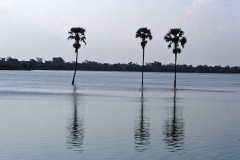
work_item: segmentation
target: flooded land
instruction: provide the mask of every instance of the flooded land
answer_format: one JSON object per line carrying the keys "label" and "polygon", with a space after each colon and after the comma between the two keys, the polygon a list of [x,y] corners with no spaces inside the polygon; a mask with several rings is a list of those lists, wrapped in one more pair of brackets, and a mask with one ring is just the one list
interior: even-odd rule
{"label": "flooded land", "polygon": [[240,145],[240,74],[221,74],[177,73],[177,90],[173,89],[174,73],[144,73],[144,88],[141,88],[141,72],[99,72],[77,71],[74,87],[71,83],[73,72],[69,71],[0,71],[0,160],[22,159],[26,160],[55,159],[61,160],[70,159],[100,159],[104,160],[121,159],[197,159],[240,159],[239,149]]}

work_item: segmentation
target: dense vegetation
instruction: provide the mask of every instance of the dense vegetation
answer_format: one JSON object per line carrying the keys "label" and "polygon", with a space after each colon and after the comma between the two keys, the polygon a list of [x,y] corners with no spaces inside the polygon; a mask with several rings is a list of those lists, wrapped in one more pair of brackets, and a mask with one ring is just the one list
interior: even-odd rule
{"label": "dense vegetation", "polygon": [[[74,70],[75,66],[75,62],[66,62],[60,57],[55,57],[51,59],[53,60],[43,62],[41,58],[31,59],[28,61],[20,61],[17,59],[9,57],[5,58],[0,58],[0,70]],[[85,60],[84,62],[80,63],[78,63],[78,70],[99,71],[137,71],[141,72],[142,68],[139,64],[131,62],[130,62],[126,64],[117,63],[113,64],[105,63],[97,63],[99,62]],[[191,66],[193,65],[188,65],[185,64],[181,65],[177,65],[177,72],[203,73],[240,73],[240,66],[231,67],[229,66],[222,67],[220,66],[215,66],[199,65],[195,67]],[[160,62],[153,61],[155,62],[151,63],[147,63],[143,69],[147,72],[174,72],[174,64],[169,64],[165,65]]]}

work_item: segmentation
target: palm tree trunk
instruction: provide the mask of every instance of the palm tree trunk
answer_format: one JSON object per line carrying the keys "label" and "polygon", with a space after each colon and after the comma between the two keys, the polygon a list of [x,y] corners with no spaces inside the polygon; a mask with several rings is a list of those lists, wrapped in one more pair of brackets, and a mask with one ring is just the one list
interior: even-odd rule
{"label": "palm tree trunk", "polygon": [[144,66],[144,46],[143,48],[143,55],[142,68],[142,88],[143,86],[143,78]]}
{"label": "palm tree trunk", "polygon": [[177,57],[177,53],[175,53],[175,71],[174,84],[174,88],[176,88],[176,69]]}
{"label": "palm tree trunk", "polygon": [[78,49],[76,52],[76,61],[75,70],[72,82],[72,85],[74,85],[75,76],[76,74],[77,67],[78,61],[77,63],[78,55]]}

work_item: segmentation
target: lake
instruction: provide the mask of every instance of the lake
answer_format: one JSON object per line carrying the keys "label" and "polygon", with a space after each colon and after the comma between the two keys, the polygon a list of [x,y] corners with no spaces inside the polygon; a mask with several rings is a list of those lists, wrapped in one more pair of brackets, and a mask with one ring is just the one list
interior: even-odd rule
{"label": "lake", "polygon": [[55,159],[59,160],[74,159],[122,160],[133,159],[141,160],[172,159],[240,159],[240,74],[209,74],[177,73],[177,89],[173,90],[174,73],[144,73],[144,89],[141,88],[141,72],[98,72],[78,71],[76,75],[75,86],[70,85],[74,71],[0,71],[0,160],[42,160]]}

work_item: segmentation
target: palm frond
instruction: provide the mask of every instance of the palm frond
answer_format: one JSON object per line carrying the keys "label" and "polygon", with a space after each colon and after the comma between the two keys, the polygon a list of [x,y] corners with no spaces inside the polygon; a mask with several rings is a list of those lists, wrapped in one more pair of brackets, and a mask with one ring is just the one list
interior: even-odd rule
{"label": "palm frond", "polygon": [[181,29],[179,32],[179,37],[182,37],[184,33]]}
{"label": "palm frond", "polygon": [[179,48],[177,48],[177,53],[181,53],[181,49]]}
{"label": "palm frond", "polygon": [[180,41],[182,47],[184,48],[184,46],[187,42],[187,41],[186,37],[183,37]]}
{"label": "palm frond", "polygon": [[174,48],[172,52],[172,53],[177,54],[177,53],[181,53],[181,49],[179,48]]}
{"label": "palm frond", "polygon": [[178,35],[181,29],[179,28],[172,28],[174,29],[170,29],[169,34],[170,34],[176,37],[177,35],[177,33]]}
{"label": "palm frond", "polygon": [[68,40],[71,39],[75,39],[77,37],[75,36],[70,35],[68,38]]}
{"label": "palm frond", "polygon": [[172,42],[172,37],[170,35],[166,35],[165,37],[164,35],[164,40],[167,42]]}
{"label": "palm frond", "polygon": [[146,48],[145,47],[148,41],[143,41],[139,44],[141,44],[142,48]]}
{"label": "palm frond", "polygon": [[171,48],[171,44],[172,44],[171,42],[168,46],[169,50]]}
{"label": "palm frond", "polygon": [[83,34],[84,34],[86,30],[85,29],[80,27],[75,27],[77,28],[71,28],[71,32],[72,32],[76,34],[80,34],[78,33]]}
{"label": "palm frond", "polygon": [[78,50],[81,46],[81,44],[75,43],[73,44],[73,48],[75,48],[75,49],[76,54]]}
{"label": "palm frond", "polygon": [[80,38],[80,41],[84,42],[86,46],[86,40],[85,42],[86,38],[85,36],[84,36]]}
{"label": "palm frond", "polygon": [[81,44],[75,43],[73,45],[74,48],[79,49],[81,46]]}
{"label": "palm frond", "polygon": [[175,54],[177,53],[177,49],[174,48],[172,52]]}
{"label": "palm frond", "polygon": [[153,38],[151,34],[149,35],[148,36],[149,40],[153,40],[151,39]]}

